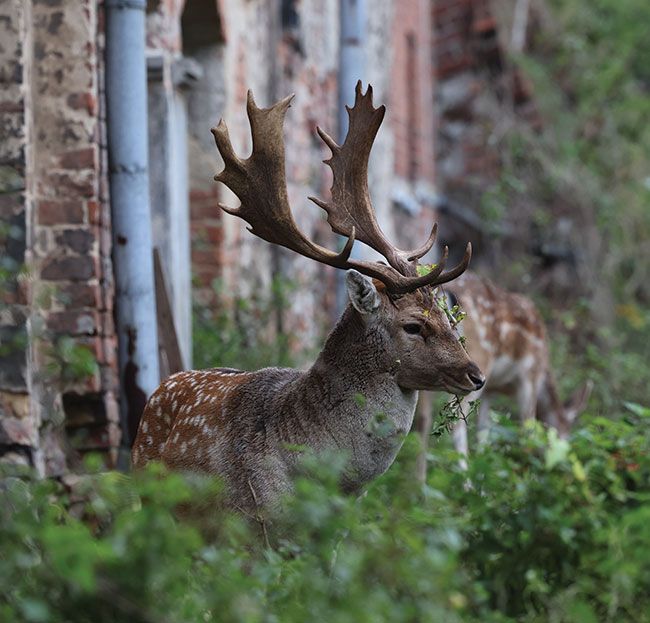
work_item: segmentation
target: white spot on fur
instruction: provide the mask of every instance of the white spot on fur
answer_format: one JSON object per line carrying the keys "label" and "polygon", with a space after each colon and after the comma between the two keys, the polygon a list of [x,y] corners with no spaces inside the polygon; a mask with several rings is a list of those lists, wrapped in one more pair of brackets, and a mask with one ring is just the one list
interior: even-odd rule
{"label": "white spot on fur", "polygon": [[146,433],[148,429],[148,425],[146,420],[143,420],[141,426],[143,433]]}

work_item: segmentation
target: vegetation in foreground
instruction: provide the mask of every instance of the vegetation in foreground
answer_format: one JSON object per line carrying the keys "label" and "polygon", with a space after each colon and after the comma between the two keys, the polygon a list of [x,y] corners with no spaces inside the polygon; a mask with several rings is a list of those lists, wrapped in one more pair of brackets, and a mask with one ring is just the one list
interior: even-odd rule
{"label": "vegetation in foreground", "polygon": [[36,480],[26,473],[5,474],[0,523],[0,620],[20,622],[184,621],[299,622],[500,621],[590,623],[605,621],[644,623],[650,617],[650,410],[631,403],[617,420],[585,416],[585,425],[566,443],[537,425],[521,430],[502,418],[495,426],[487,449],[471,458],[468,473],[462,472],[445,438],[432,444],[428,482],[423,486],[413,478],[418,439],[409,436],[399,461],[360,497],[341,495],[336,485],[341,460],[305,458],[306,476],[297,481],[295,495],[286,501],[284,514],[265,526],[266,536],[258,524],[209,507],[199,521],[179,518],[178,507],[201,508],[218,494],[218,482],[164,473],[159,465],[132,477],[114,472],[90,474],[71,491],[53,481]]}

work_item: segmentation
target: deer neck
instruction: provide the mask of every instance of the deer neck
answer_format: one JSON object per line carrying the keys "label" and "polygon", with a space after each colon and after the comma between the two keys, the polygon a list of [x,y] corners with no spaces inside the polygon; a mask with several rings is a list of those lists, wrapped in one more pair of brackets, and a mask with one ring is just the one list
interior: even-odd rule
{"label": "deer neck", "polygon": [[[366,323],[359,313],[349,304],[339,321],[328,337],[322,350],[308,374],[315,376],[324,375],[335,380],[338,386],[348,391],[355,390],[362,394],[379,386],[387,390],[410,396],[415,392],[400,388],[396,381],[397,363],[390,359],[388,347],[390,338],[381,327]],[[364,397],[370,399],[373,397],[369,394]]]}
{"label": "deer neck", "polygon": [[418,392],[401,388],[396,381],[394,363],[389,361],[385,344],[388,339],[379,328],[368,326],[352,307],[348,306],[340,320],[329,336],[322,351],[314,364],[303,376],[286,398],[296,416],[302,421],[311,438],[309,445],[318,451],[334,445],[349,455],[350,467],[344,478],[344,482],[351,490],[384,472],[393,461],[413,421]]}

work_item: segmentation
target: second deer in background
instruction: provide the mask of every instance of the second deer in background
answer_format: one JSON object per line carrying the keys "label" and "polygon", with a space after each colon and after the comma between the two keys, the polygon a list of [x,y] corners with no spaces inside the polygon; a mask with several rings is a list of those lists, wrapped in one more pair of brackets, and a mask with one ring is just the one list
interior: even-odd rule
{"label": "second deer in background", "polygon": [[[531,300],[519,294],[507,292],[490,281],[471,272],[466,272],[445,289],[448,307],[453,307],[457,301],[467,315],[458,327],[465,337],[468,353],[486,375],[485,385],[467,397],[460,407],[467,413],[470,402],[479,399],[478,420],[479,439],[485,440],[489,426],[489,407],[491,398],[497,395],[511,395],[516,399],[520,420],[536,419],[557,430],[559,436],[565,439],[569,435],[573,424],[589,397],[592,386],[588,381],[564,403],[560,400],[551,366],[546,327],[537,308]],[[461,419],[453,428],[454,445],[459,453],[468,455],[467,421]]]}
{"label": "second deer in background", "polygon": [[[484,386],[468,395],[461,404],[461,412],[466,417],[471,409],[470,403],[480,399],[477,423],[461,419],[455,423],[452,433],[455,447],[459,454],[467,456],[469,451],[467,425],[478,427],[478,436],[481,443],[486,443],[490,422],[490,401],[495,396],[513,396],[517,402],[519,417],[522,421],[535,419],[556,430],[561,438],[567,438],[576,419],[586,404],[593,385],[589,380],[564,403],[560,400],[552,370],[546,328],[539,312],[532,301],[524,296],[504,290],[488,280],[468,270],[439,294],[447,297],[446,305],[450,308],[458,304],[467,315],[458,326],[466,341],[467,352],[485,374],[486,381]],[[417,471],[421,480],[426,479],[426,446],[431,427],[431,413],[433,406],[430,395],[422,394],[418,408],[418,431],[422,436],[424,451],[420,454]],[[460,465],[468,466],[463,460]]]}

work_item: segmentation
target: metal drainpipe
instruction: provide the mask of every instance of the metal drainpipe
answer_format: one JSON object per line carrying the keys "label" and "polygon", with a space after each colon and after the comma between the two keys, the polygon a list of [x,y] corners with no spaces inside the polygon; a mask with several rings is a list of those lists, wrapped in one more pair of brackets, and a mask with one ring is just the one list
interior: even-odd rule
{"label": "metal drainpipe", "polygon": [[[354,92],[357,81],[365,78],[365,47],[366,9],[365,0],[340,0],[340,24],[341,38],[340,61],[338,77],[339,134],[339,144],[342,144],[348,129],[348,115],[345,105],[353,106],[354,102]],[[336,274],[336,300],[337,314],[341,314],[347,302],[344,272],[339,270]],[[351,256],[359,258],[357,243],[355,243]]]}
{"label": "metal drainpipe", "polygon": [[106,34],[106,75],[107,130],[113,241],[113,264],[115,279],[116,328],[118,333],[122,438],[117,466],[124,469],[129,465],[130,450],[146,400],[159,384],[158,345],[148,176],[147,94],[145,48],[145,18],[146,0],[105,0]]}

